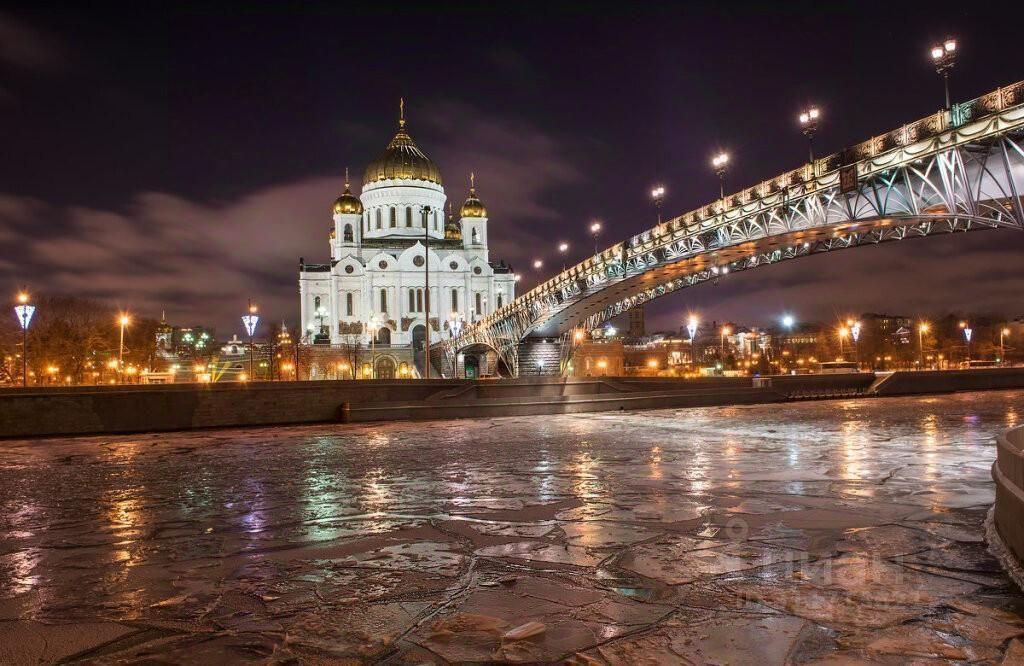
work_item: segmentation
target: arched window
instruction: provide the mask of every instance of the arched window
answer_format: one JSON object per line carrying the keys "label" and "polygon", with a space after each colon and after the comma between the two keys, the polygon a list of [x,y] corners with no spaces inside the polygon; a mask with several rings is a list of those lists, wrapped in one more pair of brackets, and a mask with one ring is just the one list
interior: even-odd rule
{"label": "arched window", "polygon": [[416,293],[416,304],[418,313],[423,311],[423,289],[418,289]]}
{"label": "arched window", "polygon": [[351,224],[346,224],[344,228],[343,235],[343,241],[347,243],[352,243],[354,239],[353,230]]}
{"label": "arched window", "polygon": [[497,295],[497,301],[496,305],[499,310],[502,306],[502,294],[499,292]]}
{"label": "arched window", "polygon": [[396,209],[392,206],[389,213],[390,217],[389,224],[391,228],[395,228],[397,225],[397,220]]}
{"label": "arched window", "polygon": [[409,312],[416,312],[415,294],[415,290],[411,288],[408,291],[409,302],[408,309]]}
{"label": "arched window", "polygon": [[412,207],[406,207],[406,227],[413,227],[412,220]]}
{"label": "arched window", "polygon": [[376,229],[382,229],[382,213],[379,207],[376,211]]}
{"label": "arched window", "polygon": [[317,295],[314,299],[314,311],[319,311],[319,310],[321,306],[321,297]]}
{"label": "arched window", "polygon": [[483,315],[482,308],[482,296],[480,292],[476,292],[475,297],[475,301],[476,311],[478,315]]}
{"label": "arched window", "polygon": [[354,308],[353,303],[353,293],[346,293],[346,312],[347,316],[352,316]]}
{"label": "arched window", "polygon": [[380,291],[380,309],[382,313],[387,313],[388,310],[387,305],[387,290],[382,288]]}
{"label": "arched window", "polygon": [[432,215],[433,219],[433,227],[436,232],[438,228],[437,212],[433,211]]}
{"label": "arched window", "polygon": [[458,290],[454,288],[451,291],[451,307],[452,311],[458,311]]}
{"label": "arched window", "polygon": [[480,240],[478,229],[474,228],[473,227],[472,234],[472,243],[475,244],[479,244]]}

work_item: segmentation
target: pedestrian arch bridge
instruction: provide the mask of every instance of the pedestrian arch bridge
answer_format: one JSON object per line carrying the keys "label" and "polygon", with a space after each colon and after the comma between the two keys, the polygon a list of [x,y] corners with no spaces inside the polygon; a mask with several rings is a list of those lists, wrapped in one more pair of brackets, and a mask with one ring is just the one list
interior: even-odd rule
{"label": "pedestrian arch bridge", "polygon": [[520,345],[529,338],[560,339],[560,369],[571,356],[576,330],[588,331],[636,306],[723,275],[826,252],[939,234],[1001,228],[1024,230],[1024,80],[914,122],[671,219],[604,250],[549,279],[455,336],[434,346],[433,362],[450,377],[460,350],[492,348],[512,375],[518,375]]}

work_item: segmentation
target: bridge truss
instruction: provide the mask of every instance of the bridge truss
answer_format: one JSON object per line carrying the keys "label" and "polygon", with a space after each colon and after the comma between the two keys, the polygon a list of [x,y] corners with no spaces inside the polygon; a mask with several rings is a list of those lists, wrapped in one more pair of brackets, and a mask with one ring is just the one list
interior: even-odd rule
{"label": "bridge truss", "polygon": [[616,316],[656,298],[731,273],[834,250],[937,234],[998,228],[1024,229],[1024,82],[1019,82],[897,129],[667,221],[599,253],[548,280],[439,346],[447,366],[453,368],[456,352],[476,345],[496,350],[511,371],[517,373],[519,343],[528,336],[563,339],[563,371],[578,330],[589,331]]}

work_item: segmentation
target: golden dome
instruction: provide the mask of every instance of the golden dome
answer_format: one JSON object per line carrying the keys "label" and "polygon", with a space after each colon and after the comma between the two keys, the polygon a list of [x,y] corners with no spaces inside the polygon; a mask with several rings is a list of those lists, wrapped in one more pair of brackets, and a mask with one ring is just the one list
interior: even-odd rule
{"label": "golden dome", "polygon": [[460,209],[460,216],[464,218],[469,217],[473,217],[482,218],[487,217],[487,212],[485,207],[475,193],[475,176],[471,172],[470,177],[471,186],[468,197]]}
{"label": "golden dome", "polygon": [[363,185],[389,179],[404,179],[428,181],[441,185],[442,181],[438,168],[420,149],[406,131],[404,115],[404,101],[399,122],[399,130],[382,154],[375,160],[369,164],[364,174]]}
{"label": "golden dome", "polygon": [[346,167],[345,184],[345,189],[343,194],[334,201],[332,208],[334,214],[354,214],[361,215],[364,209],[360,199],[351,193],[347,167]]}

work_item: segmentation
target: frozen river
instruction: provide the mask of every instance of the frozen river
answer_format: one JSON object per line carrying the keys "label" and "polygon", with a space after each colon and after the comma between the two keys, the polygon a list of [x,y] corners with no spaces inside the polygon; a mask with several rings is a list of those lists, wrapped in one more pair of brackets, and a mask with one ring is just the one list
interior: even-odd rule
{"label": "frozen river", "polygon": [[528,662],[570,659],[572,663],[906,663],[915,659],[1024,663],[1024,599],[985,550],[983,520],[992,499],[993,435],[1024,420],[1024,393],[1018,391],[662,411],[367,425],[336,425],[0,442],[0,664],[50,662],[73,656],[92,661],[224,663],[229,660],[257,661],[431,663],[490,660]]}

